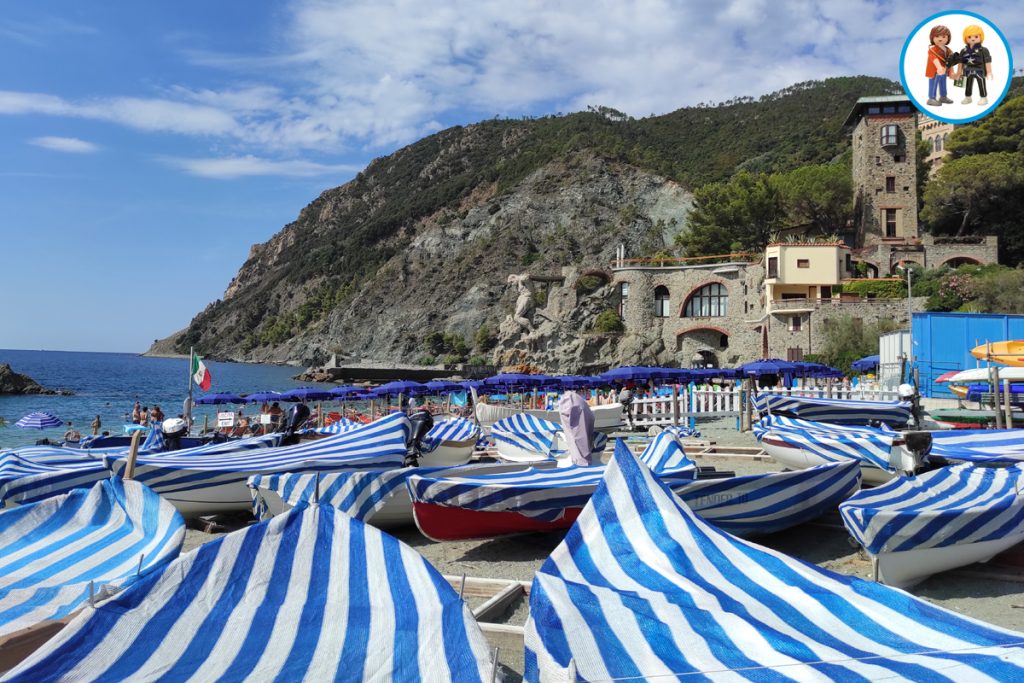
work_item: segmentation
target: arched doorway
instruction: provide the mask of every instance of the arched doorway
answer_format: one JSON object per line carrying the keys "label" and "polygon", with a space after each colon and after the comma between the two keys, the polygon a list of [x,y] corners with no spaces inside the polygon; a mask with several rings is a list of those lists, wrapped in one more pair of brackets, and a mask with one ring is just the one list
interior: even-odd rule
{"label": "arched doorway", "polygon": [[729,345],[729,333],[720,327],[704,326],[680,329],[676,335],[676,357],[682,366],[699,367],[720,367],[719,354],[727,349]]}
{"label": "arched doorway", "polygon": [[939,267],[947,267],[955,269],[956,268],[963,265],[981,265],[981,262],[975,258],[967,256],[954,256],[944,261]]}

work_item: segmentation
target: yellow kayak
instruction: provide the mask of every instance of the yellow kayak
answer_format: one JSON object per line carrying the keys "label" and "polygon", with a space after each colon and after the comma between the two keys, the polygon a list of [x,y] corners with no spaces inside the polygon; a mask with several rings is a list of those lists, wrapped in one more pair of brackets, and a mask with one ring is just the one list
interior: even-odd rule
{"label": "yellow kayak", "polygon": [[1024,340],[1009,340],[980,345],[971,350],[971,355],[980,360],[988,360],[1015,367],[1024,367]]}

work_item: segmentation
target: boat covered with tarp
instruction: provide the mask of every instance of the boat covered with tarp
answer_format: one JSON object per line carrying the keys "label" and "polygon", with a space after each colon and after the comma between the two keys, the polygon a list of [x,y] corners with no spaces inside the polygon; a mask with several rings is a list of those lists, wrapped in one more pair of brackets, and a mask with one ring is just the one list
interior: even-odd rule
{"label": "boat covered with tarp", "polygon": [[885,424],[896,428],[906,426],[912,418],[912,406],[910,402],[902,401],[870,401],[822,398],[764,392],[756,395],[753,400],[756,409],[762,415],[779,415],[833,424],[854,425]]}
{"label": "boat covered with tarp", "polygon": [[1024,635],[954,613],[895,589],[866,580],[837,574],[722,532],[696,515],[638,460],[616,453],[590,503],[535,576],[530,593],[530,615],[525,627],[525,680],[530,681],[583,680],[867,680],[1018,680],[1024,677]]}
{"label": "boat covered with tarp", "polygon": [[109,478],[95,483],[89,488],[82,488],[38,502],[0,510],[0,638],[47,620],[59,619],[73,613],[89,602],[117,591],[158,570],[178,556],[185,534],[184,520],[171,505],[145,486],[134,481]]}
{"label": "boat covered with tarp", "polygon": [[[561,424],[523,413],[519,413],[502,419],[492,426],[491,435],[499,458],[509,462],[518,462],[569,461],[568,445]],[[591,457],[596,460],[603,453],[608,441],[607,434],[595,430],[591,437]]]}
{"label": "boat covered with tarp", "polygon": [[4,679],[11,682],[71,681],[186,680],[323,681],[327,680],[474,681],[492,680],[489,646],[468,608],[449,584],[423,557],[401,542],[327,505],[304,506],[207,543],[92,609],[85,611]]}
{"label": "boat covered with tarp", "polygon": [[1024,463],[1002,468],[964,464],[937,469],[914,477],[903,478],[860,492],[839,507],[846,529],[871,557],[876,578],[887,584],[903,587],[910,586],[935,573],[978,562],[984,562],[1024,540],[1024,493],[1021,488]]}
{"label": "boat covered with tarp", "polygon": [[[353,430],[291,445],[218,455],[202,454],[177,454],[169,456],[138,457],[134,477],[152,488],[172,503],[186,516],[250,509],[252,500],[246,481],[253,475],[280,472],[307,471],[333,471],[349,469],[375,469],[401,466],[405,457],[410,430],[409,420],[404,414],[396,413]],[[117,475],[127,468],[126,457],[105,457],[106,466]]]}

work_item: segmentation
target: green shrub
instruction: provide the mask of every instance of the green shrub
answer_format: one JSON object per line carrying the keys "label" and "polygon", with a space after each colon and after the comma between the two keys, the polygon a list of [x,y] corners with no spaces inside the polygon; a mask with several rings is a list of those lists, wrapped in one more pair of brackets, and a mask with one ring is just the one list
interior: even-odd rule
{"label": "green shrub", "polygon": [[454,353],[448,353],[443,359],[444,365],[449,366],[456,365],[462,362],[463,357],[458,354]]}
{"label": "green shrub", "polygon": [[479,355],[472,356],[466,361],[467,365],[476,366],[482,366],[490,364],[487,359]]}
{"label": "green shrub", "polygon": [[610,309],[607,309],[599,314],[595,319],[593,325],[594,331],[603,334],[618,333],[624,331],[624,325],[622,320],[616,312]]}
{"label": "green shrub", "polygon": [[841,285],[841,293],[857,294],[863,298],[870,298],[889,299],[906,297],[907,293],[906,283],[902,280],[860,280],[862,281],[846,282]]}
{"label": "green shrub", "polygon": [[592,274],[584,275],[577,279],[575,286],[576,291],[583,294],[588,294],[595,291],[604,285],[608,281],[604,277]]}
{"label": "green shrub", "polygon": [[493,348],[497,344],[497,339],[487,324],[485,323],[479,327],[474,335],[474,342],[475,348],[481,351],[487,351]]}
{"label": "green shrub", "polygon": [[434,356],[427,355],[423,355],[418,358],[416,362],[418,365],[422,365],[426,366],[435,364],[436,360]]}

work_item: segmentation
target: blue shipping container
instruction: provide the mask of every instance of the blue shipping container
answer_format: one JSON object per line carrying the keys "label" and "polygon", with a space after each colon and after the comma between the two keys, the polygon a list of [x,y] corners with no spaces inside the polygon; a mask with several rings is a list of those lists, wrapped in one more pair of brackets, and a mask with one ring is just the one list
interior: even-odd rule
{"label": "blue shipping container", "polygon": [[990,314],[925,312],[913,314],[912,331],[912,344],[915,366],[918,370],[921,384],[920,390],[923,396],[941,398],[955,398],[945,384],[936,384],[935,379],[947,372],[985,366],[972,356],[969,351],[980,344],[1024,338],[1024,316]]}

